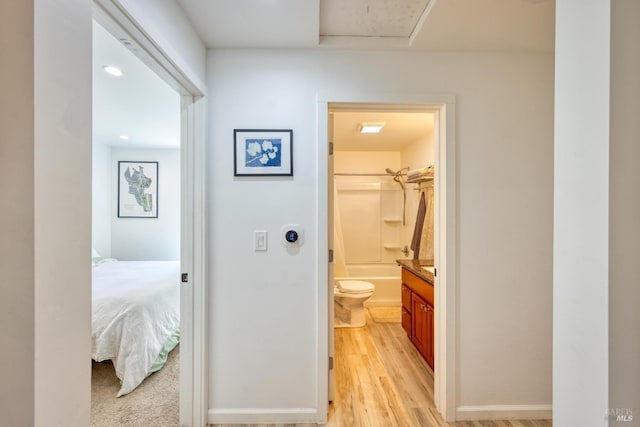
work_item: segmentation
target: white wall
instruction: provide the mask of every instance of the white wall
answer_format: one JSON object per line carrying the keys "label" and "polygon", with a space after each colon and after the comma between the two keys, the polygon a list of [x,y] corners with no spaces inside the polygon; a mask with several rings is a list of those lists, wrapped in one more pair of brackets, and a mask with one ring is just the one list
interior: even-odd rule
{"label": "white wall", "polygon": [[609,108],[610,0],[596,0],[586,3],[578,0],[557,2],[556,19],[556,67],[554,204],[553,339],[553,425],[604,426],[608,424],[603,413],[608,409],[608,343],[609,229]]}
{"label": "white wall", "polygon": [[[292,413],[313,421],[318,390],[316,380],[318,286],[316,269],[317,183],[317,94],[386,92],[403,93],[448,93],[457,96],[458,265],[458,405],[477,408],[486,405],[548,405],[551,401],[551,343],[553,60],[552,55],[333,51],[209,50],[208,88],[217,95],[210,100],[210,137],[208,155],[210,278],[210,421],[233,418],[237,423],[250,418],[250,413],[266,414],[271,420]],[[233,178],[232,134],[234,128],[293,128],[295,177],[279,179]],[[302,224],[306,231],[304,247],[296,254],[287,253],[277,242],[280,225],[291,222]],[[270,232],[269,252],[253,252],[253,233],[257,228]]]}
{"label": "white wall", "polygon": [[400,170],[400,152],[390,151],[336,151],[334,153],[334,173],[359,173],[384,174],[387,167],[393,170]]}
{"label": "white wall", "polygon": [[[112,147],[109,166],[109,175],[111,187],[110,198],[111,257],[122,260],[180,260],[180,149],[141,149]],[[158,183],[158,218],[117,218],[118,161],[157,161],[159,174]]]}
{"label": "white wall", "polygon": [[2,377],[0,384],[0,425],[33,426],[34,414],[34,300],[34,173],[34,66],[33,1],[0,2],[0,49],[3,65],[0,69],[0,89],[4,95],[0,99],[0,192],[3,198],[3,207],[0,211],[0,258],[0,327],[4,338],[3,350],[0,354],[0,370]]}
{"label": "white wall", "polygon": [[93,146],[92,173],[92,245],[102,257],[111,257],[111,238],[112,206],[114,202],[115,195],[111,183],[112,179],[111,162],[111,147],[94,141]]}
{"label": "white wall", "polygon": [[[127,260],[180,260],[180,148],[156,149],[111,147],[105,144],[93,143],[93,232],[93,245],[101,256]],[[148,161],[159,161],[159,173],[158,218],[118,218],[117,213],[118,165],[119,160]]]}
{"label": "white wall", "polygon": [[92,78],[91,65],[92,3],[85,0],[67,0],[54,2],[39,0],[35,4],[35,153],[35,367],[35,426],[50,426],[88,425],[89,420],[90,392],[90,371],[91,287],[90,247],[91,243],[91,138]]}
{"label": "white wall", "polygon": [[609,310],[609,408],[633,408],[633,423],[611,423],[611,425],[640,425],[640,388],[638,384],[640,373],[640,313],[638,309],[640,299],[640,263],[636,260],[640,250],[640,171],[637,164],[640,157],[640,127],[638,119],[640,115],[640,50],[636,47],[640,36],[640,3],[636,0],[617,0],[612,2],[611,67],[611,137],[610,166],[611,180],[609,188],[610,195]]}
{"label": "white wall", "polygon": [[90,296],[91,192],[91,2],[86,0],[65,0],[56,2],[37,1],[3,2],[0,6],[0,45],[3,66],[0,72],[3,96],[0,102],[0,188],[4,199],[1,217],[0,269],[2,273],[0,284],[0,325],[4,341],[0,364],[2,371],[0,390],[0,424],[15,426],[77,426],[89,424],[90,391]]}

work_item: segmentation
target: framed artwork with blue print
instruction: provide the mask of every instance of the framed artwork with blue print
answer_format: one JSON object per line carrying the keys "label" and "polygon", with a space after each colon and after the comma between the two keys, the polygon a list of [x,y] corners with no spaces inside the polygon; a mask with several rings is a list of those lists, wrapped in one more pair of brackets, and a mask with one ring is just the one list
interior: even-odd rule
{"label": "framed artwork with blue print", "polygon": [[234,129],[234,176],[293,176],[292,130],[268,130]]}

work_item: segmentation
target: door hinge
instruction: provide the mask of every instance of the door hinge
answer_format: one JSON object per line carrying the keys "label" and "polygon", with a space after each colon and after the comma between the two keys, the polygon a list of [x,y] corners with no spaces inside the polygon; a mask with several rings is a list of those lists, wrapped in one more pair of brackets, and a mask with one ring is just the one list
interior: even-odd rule
{"label": "door hinge", "polygon": [[334,151],[333,142],[329,142],[329,155],[333,155]]}
{"label": "door hinge", "polygon": [[188,273],[182,273],[181,276],[181,282],[184,283],[188,283],[189,279],[188,277]]}
{"label": "door hinge", "polygon": [[437,268],[434,267],[434,277],[437,277]]}
{"label": "door hinge", "polygon": [[329,357],[329,370],[332,370],[334,365],[334,359],[333,357]]}
{"label": "door hinge", "polygon": [[333,255],[333,249],[329,249],[328,258],[330,259],[328,259],[330,263],[333,262],[334,253]]}

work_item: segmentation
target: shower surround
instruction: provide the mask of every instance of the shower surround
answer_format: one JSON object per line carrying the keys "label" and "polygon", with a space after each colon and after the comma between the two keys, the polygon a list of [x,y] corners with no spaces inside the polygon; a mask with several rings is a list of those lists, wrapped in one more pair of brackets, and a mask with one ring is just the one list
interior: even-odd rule
{"label": "shower surround", "polygon": [[367,301],[366,305],[400,305],[400,269],[394,261],[403,256],[402,249],[410,243],[403,240],[403,229],[410,224],[403,225],[404,189],[394,181],[394,176],[383,174],[368,174],[352,176],[335,176],[334,185],[334,271],[336,280],[361,280],[373,283],[376,288],[373,296]]}

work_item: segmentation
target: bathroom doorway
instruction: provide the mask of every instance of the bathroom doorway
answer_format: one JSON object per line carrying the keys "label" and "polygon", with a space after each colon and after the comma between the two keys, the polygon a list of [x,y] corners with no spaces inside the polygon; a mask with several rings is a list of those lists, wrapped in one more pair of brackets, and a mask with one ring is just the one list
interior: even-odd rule
{"label": "bathroom doorway", "polygon": [[[328,371],[326,381],[329,400],[334,400],[333,369],[340,361],[334,359],[334,279],[346,278],[374,283],[376,289],[366,305],[370,307],[394,307],[400,311],[400,269],[394,260],[413,256],[409,248],[415,222],[419,192],[405,182],[407,171],[431,165],[436,166],[435,187],[436,209],[435,216],[435,257],[439,272],[436,302],[440,307],[437,319],[436,344],[436,360],[433,390],[435,405],[444,418],[451,419],[453,414],[453,363],[446,363],[455,359],[452,297],[446,298],[454,283],[453,268],[452,244],[446,245],[446,238],[453,236],[454,216],[446,217],[447,208],[453,213],[453,180],[446,180],[448,174],[453,172],[453,147],[453,100],[445,97],[437,104],[419,103],[325,102],[319,102],[320,125],[319,129],[320,149],[326,148],[329,154],[326,164],[319,167],[319,171],[326,171],[327,240],[328,265],[326,277],[327,292],[322,292],[326,298]],[[386,125],[388,140],[359,137],[360,126],[369,123]],[[394,126],[408,133],[404,142],[398,143],[399,135],[392,136]],[[347,141],[341,141],[347,131],[352,133]],[[373,226],[371,234],[366,231],[368,222]],[[410,127],[416,134],[411,135]]]}

